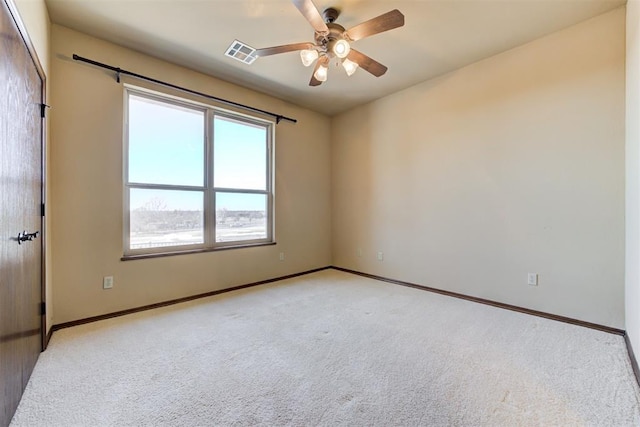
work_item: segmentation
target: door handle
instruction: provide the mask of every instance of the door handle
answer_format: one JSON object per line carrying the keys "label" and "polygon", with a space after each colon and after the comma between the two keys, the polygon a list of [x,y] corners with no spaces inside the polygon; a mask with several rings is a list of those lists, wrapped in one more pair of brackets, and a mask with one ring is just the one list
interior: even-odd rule
{"label": "door handle", "polygon": [[25,231],[18,233],[18,243],[20,244],[25,241],[31,241],[38,236],[39,232],[40,231],[37,231],[33,233],[28,233]]}

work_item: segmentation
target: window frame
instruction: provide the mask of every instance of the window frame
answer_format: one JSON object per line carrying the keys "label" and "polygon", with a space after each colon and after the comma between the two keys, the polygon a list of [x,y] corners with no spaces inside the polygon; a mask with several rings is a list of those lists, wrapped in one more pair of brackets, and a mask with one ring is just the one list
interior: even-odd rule
{"label": "window frame", "polygon": [[[211,105],[159,92],[124,84],[123,157],[123,260],[149,257],[213,251],[218,250],[251,247],[275,244],[274,215],[274,182],[275,158],[274,154],[275,122]],[[131,96],[147,99],[168,105],[202,112],[204,131],[203,151],[204,159],[202,167],[204,174],[202,186],[165,184],[154,184],[134,182],[129,182],[129,105]],[[134,189],[191,191],[203,193],[203,243],[182,245],[131,249],[130,193]],[[214,123],[216,117],[246,125],[265,129],[266,156],[265,160],[266,190],[214,187]],[[266,238],[257,239],[216,242],[217,223],[216,193],[254,194],[266,195]]]}

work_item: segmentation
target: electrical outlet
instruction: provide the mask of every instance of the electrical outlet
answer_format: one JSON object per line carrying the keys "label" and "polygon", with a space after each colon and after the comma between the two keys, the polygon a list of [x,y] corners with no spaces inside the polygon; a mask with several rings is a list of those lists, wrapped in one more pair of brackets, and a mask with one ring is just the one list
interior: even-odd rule
{"label": "electrical outlet", "polygon": [[113,276],[105,276],[103,279],[103,289],[109,289],[113,288]]}
{"label": "electrical outlet", "polygon": [[528,285],[535,286],[539,285],[538,284],[538,274],[536,273],[528,273]]}
{"label": "electrical outlet", "polygon": [[362,249],[359,247],[358,246],[356,253],[358,258],[362,257]]}
{"label": "electrical outlet", "polygon": [[279,255],[279,259],[280,261],[284,261],[285,259],[285,254],[284,252],[280,252]]}
{"label": "electrical outlet", "polygon": [[379,261],[383,261],[384,257],[384,255],[382,251],[379,251],[377,254],[377,258]]}

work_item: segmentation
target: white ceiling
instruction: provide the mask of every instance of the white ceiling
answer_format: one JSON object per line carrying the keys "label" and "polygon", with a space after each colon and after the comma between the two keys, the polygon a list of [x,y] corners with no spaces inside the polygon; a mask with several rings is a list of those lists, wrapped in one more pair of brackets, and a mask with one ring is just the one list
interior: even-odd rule
{"label": "white ceiling", "polygon": [[[327,82],[318,87],[307,86],[313,69],[303,67],[297,52],[259,58],[250,66],[225,56],[224,52],[235,38],[256,48],[313,40],[313,29],[289,0],[45,0],[53,22],[277,97],[326,114],[332,115],[517,46],[625,4],[625,0],[313,0],[321,12],[328,7],[336,7],[342,11],[336,22],[347,28],[393,9],[399,9],[405,16],[405,26],[352,43],[353,47],[387,66],[390,70],[379,79],[360,69],[349,78],[342,69],[331,67]],[[91,52],[76,52],[91,59]],[[127,69],[126,64],[110,64]]]}

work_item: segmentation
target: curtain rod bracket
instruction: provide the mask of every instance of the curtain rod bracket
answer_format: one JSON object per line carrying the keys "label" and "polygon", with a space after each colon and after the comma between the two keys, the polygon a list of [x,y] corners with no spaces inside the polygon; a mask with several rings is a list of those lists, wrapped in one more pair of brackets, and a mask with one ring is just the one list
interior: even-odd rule
{"label": "curtain rod bracket", "polygon": [[246,110],[261,114],[275,118],[277,124],[284,120],[297,124],[297,120],[292,118],[271,112],[232,101],[210,95],[166,82],[119,68],[82,57],[76,54],[72,55],[73,60],[84,62],[92,65],[112,71],[116,73],[116,80],[119,84],[121,80],[121,74],[130,76],[153,83],[209,99],[227,105]]}

